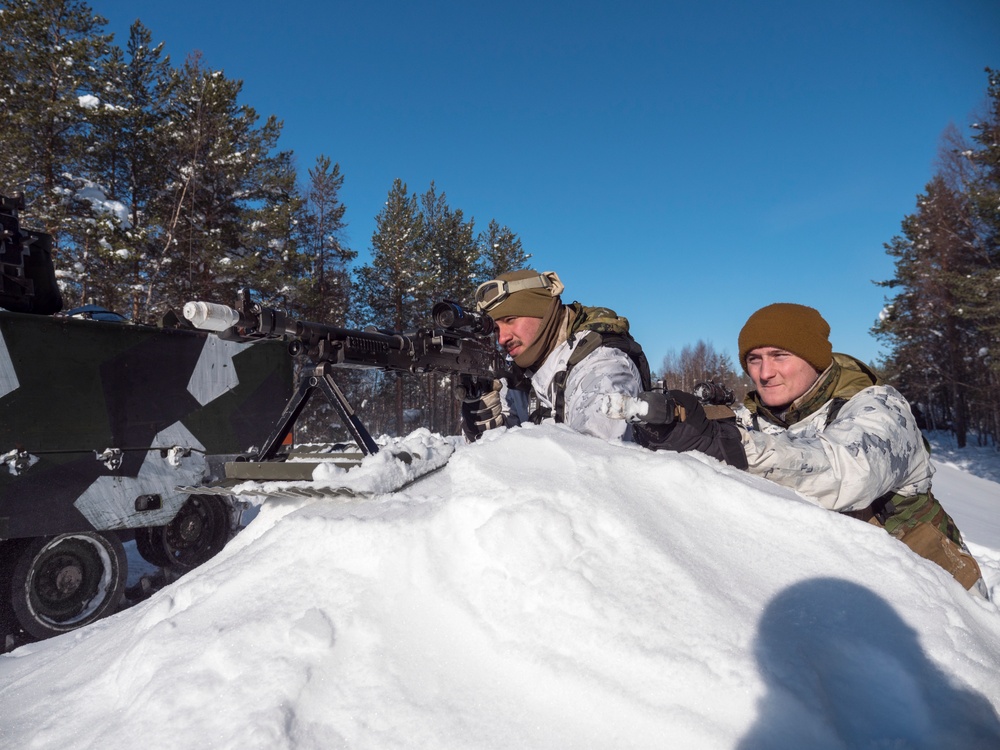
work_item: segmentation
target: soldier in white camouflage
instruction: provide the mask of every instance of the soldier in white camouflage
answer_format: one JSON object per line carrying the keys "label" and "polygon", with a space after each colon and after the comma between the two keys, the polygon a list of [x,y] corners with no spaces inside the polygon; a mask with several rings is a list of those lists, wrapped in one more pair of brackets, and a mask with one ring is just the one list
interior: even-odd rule
{"label": "soldier in white camouflage", "polygon": [[[815,308],[779,302],[760,309],[749,318],[739,335],[739,359],[756,387],[735,410],[735,419],[706,420],[696,398],[678,391],[644,395],[634,404],[606,402],[607,412],[630,420],[655,422],[637,428],[641,442],[661,450],[699,450],[796,491],[819,506],[883,527],[887,532],[952,574],[965,588],[987,595],[978,565],[965,546],[957,526],[932,493],[929,448],[904,397],[856,358],[833,352],[829,339],[830,327]],[[721,435],[732,437],[738,434],[743,451],[738,460],[702,446],[719,445]],[[660,400],[675,406],[666,408]]]}
{"label": "soldier in white camouflage", "polygon": [[510,358],[514,381],[502,393],[499,380],[494,390],[462,401],[463,432],[470,441],[478,439],[486,430],[501,426],[515,426],[525,421],[563,423],[581,433],[607,439],[631,440],[631,425],[607,417],[596,406],[600,395],[613,392],[634,396],[651,387],[648,366],[641,348],[628,333],[628,321],[607,308],[587,307],[577,302],[564,304],[560,295],[564,288],[556,273],[525,269],[504,274],[477,287],[476,308],[496,321],[498,342]]}

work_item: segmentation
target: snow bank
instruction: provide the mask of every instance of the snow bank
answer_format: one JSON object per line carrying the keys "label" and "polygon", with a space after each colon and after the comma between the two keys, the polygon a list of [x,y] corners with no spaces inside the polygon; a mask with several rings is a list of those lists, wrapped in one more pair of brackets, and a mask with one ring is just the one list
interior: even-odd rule
{"label": "snow bank", "polygon": [[216,558],[143,603],[91,627],[0,657],[0,739],[5,748],[285,748],[739,748],[812,747],[997,748],[1000,744],[1000,613],[878,529],[809,505],[792,493],[701,456],[660,453],[583,437],[559,426],[490,432],[479,444],[457,447],[448,465],[398,493],[369,500],[268,500],[255,520]]}

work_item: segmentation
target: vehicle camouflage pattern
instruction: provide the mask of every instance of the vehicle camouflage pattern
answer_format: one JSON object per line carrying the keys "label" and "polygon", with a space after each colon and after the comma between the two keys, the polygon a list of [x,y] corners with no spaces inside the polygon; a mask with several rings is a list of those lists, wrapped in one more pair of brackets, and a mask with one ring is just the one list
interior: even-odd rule
{"label": "vehicle camouflage pattern", "polygon": [[253,449],[269,435],[292,391],[292,359],[282,341],[269,341],[265,345],[226,340],[194,329],[173,315],[174,326],[135,325],[93,309],[58,315],[62,305],[52,268],[49,235],[20,229],[17,216],[19,200],[0,198],[0,461],[0,651],[32,638],[43,638],[79,627],[116,611],[122,599],[128,568],[123,543],[134,539],[138,552],[151,564],[181,572],[205,561],[226,543],[235,525],[232,499],[217,495],[195,496],[183,490],[218,478],[226,459]]}

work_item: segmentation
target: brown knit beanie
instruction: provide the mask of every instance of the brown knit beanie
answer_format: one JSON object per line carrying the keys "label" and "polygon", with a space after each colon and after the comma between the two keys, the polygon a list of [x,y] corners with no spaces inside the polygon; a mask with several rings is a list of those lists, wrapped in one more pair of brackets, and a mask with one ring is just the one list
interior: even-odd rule
{"label": "brown knit beanie", "polygon": [[776,347],[792,353],[807,361],[817,372],[823,372],[832,363],[832,346],[829,340],[830,326],[817,310],[810,307],[791,303],[776,303],[760,309],[751,315],[739,335],[738,343],[740,361],[745,371],[748,352],[763,347]]}
{"label": "brown knit beanie", "polygon": [[[552,306],[554,296],[552,289],[543,287],[530,288],[513,292],[496,307],[489,310],[488,315],[496,320],[511,316],[544,318]],[[531,269],[525,269],[499,275],[498,280],[510,282],[537,277],[540,273]]]}

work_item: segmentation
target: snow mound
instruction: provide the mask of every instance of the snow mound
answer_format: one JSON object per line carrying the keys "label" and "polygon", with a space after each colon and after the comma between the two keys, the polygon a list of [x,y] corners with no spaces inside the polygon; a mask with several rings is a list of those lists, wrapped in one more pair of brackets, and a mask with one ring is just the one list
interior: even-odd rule
{"label": "snow mound", "polygon": [[0,657],[0,738],[4,747],[283,748],[697,748],[1000,747],[1000,614],[994,604],[972,597],[942,571],[874,527],[813,507],[794,494],[698,455],[661,453],[584,437],[556,425],[495,431],[473,446],[458,445],[447,465],[398,492],[365,500],[281,499],[264,502],[258,517],[213,560],[132,609],[78,631]]}

